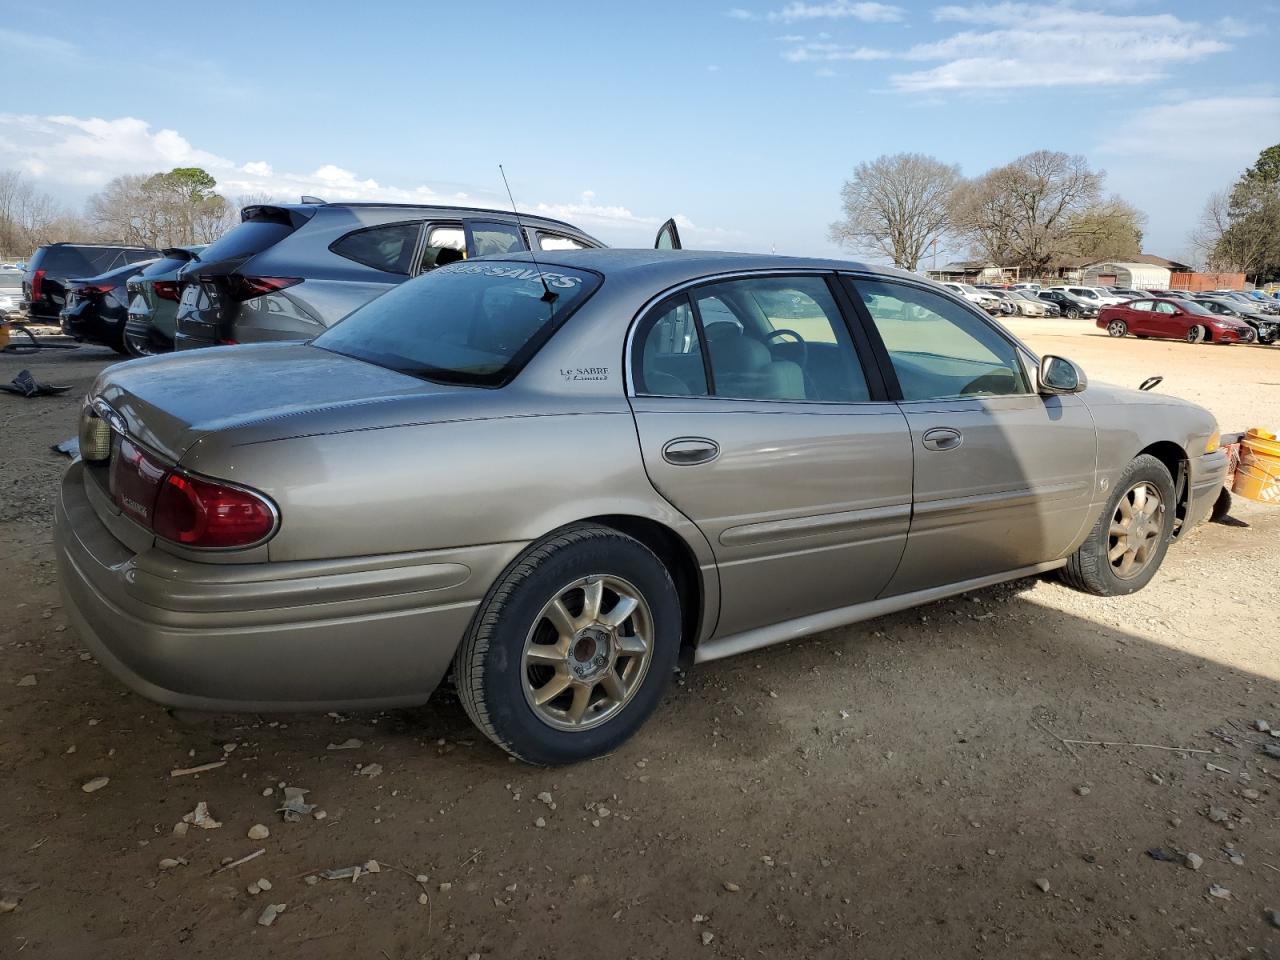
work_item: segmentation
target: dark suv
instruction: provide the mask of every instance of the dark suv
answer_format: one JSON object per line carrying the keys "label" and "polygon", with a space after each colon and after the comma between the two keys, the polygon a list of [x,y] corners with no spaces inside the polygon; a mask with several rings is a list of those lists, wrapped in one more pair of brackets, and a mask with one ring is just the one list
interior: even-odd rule
{"label": "dark suv", "polygon": [[159,251],[141,246],[54,243],[38,247],[27,265],[22,284],[24,300],[30,319],[57,322],[66,302],[67,281],[72,278],[96,277],[120,267],[153,259],[159,255]]}
{"label": "dark suv", "polygon": [[422,272],[462,259],[527,250],[542,251],[603,247],[602,243],[567,223],[536,216],[481,209],[370,203],[313,203],[248,206],[241,211],[241,223],[200,253],[200,257],[180,271],[181,297],[177,314],[176,349],[188,349],[218,344],[309,339],[387,290]]}

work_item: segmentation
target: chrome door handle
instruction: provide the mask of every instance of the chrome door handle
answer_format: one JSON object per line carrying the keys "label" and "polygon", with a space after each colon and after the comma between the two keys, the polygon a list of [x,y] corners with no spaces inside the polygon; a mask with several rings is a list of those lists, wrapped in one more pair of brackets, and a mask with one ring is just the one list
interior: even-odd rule
{"label": "chrome door handle", "polygon": [[711,462],[718,457],[720,450],[718,444],[710,439],[691,437],[682,437],[668,441],[662,449],[663,459],[674,465],[694,465]]}
{"label": "chrome door handle", "polygon": [[922,444],[926,449],[934,451],[946,451],[958,448],[963,442],[963,434],[957,429],[946,427],[938,427],[926,431],[922,438]]}

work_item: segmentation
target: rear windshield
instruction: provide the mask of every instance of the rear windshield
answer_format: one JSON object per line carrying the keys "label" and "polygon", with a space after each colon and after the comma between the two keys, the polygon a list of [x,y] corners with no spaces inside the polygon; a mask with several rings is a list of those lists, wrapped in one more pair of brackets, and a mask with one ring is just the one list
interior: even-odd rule
{"label": "rear windshield", "polygon": [[120,266],[153,258],[158,252],[152,249],[69,245],[47,247],[37,257],[34,266],[45,271],[46,275],[55,278],[86,277],[99,275]]}
{"label": "rear windshield", "polygon": [[140,277],[154,277],[174,272],[189,262],[191,258],[183,257],[164,257],[149,265],[141,272]]}
{"label": "rear windshield", "polygon": [[291,234],[295,229],[292,225],[271,220],[249,220],[237,225],[200,253],[199,260],[208,263],[244,258],[255,255],[269,248]]}
{"label": "rear windshield", "polygon": [[319,347],[433,381],[500,387],[514,377],[576,308],[586,301],[602,282],[597,274],[544,263],[541,274],[551,294],[548,298],[538,271],[530,262],[490,261],[457,264],[440,268],[397,287],[360,308],[312,342]]}

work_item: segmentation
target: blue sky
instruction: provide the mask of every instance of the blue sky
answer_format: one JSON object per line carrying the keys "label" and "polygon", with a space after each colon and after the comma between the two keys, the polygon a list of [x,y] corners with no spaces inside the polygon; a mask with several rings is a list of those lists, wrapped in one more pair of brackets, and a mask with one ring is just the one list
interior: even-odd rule
{"label": "blue sky", "polygon": [[0,169],[19,169],[71,207],[115,175],[197,163],[211,170],[229,196],[264,191],[289,200],[304,191],[331,199],[390,199],[505,204],[496,164],[504,163],[521,206],[561,215],[616,245],[647,244],[660,221],[678,213],[689,245],[831,255],[826,226],[837,217],[840,184],[856,163],[887,152],[920,151],[957,164],[970,176],[1040,147],[1083,154],[1109,173],[1108,188],[1147,212],[1149,252],[1181,256],[1207,194],[1228,185],[1261,148],[1280,139],[1280,84],[1271,81],[1280,0],[1073,0],[1067,3],[946,3],[777,0],[627,4],[228,2],[155,12],[154,4],[43,0],[37,6],[0,0],[0,35],[9,99],[0,110]]}

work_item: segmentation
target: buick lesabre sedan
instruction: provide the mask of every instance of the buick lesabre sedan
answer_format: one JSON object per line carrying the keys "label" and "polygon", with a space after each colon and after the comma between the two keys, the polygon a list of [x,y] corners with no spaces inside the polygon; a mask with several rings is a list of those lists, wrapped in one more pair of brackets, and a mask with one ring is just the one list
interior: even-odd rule
{"label": "buick lesabre sedan", "polygon": [[104,665],[144,696],[183,708],[253,710],[382,707],[422,703],[451,670],[470,719],[499,746],[533,763],[567,763],[608,752],[636,731],[658,704],[679,657],[709,661],[1019,577],[1055,570],[1071,585],[1102,596],[1133,593],[1153,578],[1172,540],[1208,514],[1226,471],[1212,416],[1199,407],[1167,397],[1091,384],[1069,360],[1036,356],[975,307],[912,275],[839,262],[682,251],[585,250],[451,264],[394,289],[311,341],[218,348],[133,361],[107,369],[87,396],[80,427],[82,458],[67,470],[57,508],[56,542],[61,584],[76,630]]}

